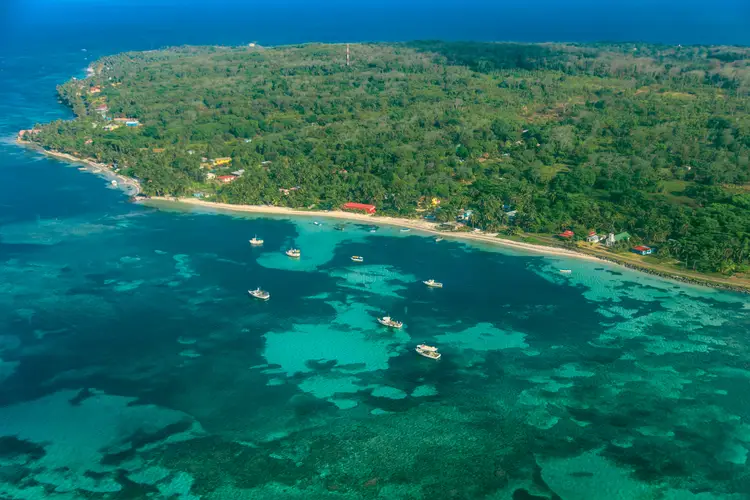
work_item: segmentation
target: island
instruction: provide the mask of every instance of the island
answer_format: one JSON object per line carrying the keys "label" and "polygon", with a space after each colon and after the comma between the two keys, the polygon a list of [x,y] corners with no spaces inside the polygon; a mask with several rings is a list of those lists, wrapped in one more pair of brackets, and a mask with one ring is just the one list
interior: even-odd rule
{"label": "island", "polygon": [[559,247],[682,279],[737,289],[750,289],[750,48],[632,44],[535,44],[419,41],[402,43],[319,44],[273,47],[180,47],[104,57],[89,66],[87,78],[72,79],[57,88],[62,100],[72,108],[76,119],[40,124],[19,133],[19,141],[50,153],[90,162],[135,182],[139,195],[220,206],[271,207],[307,212],[337,210],[349,203],[370,204],[382,215],[453,234],[480,232],[482,238],[533,246]]}

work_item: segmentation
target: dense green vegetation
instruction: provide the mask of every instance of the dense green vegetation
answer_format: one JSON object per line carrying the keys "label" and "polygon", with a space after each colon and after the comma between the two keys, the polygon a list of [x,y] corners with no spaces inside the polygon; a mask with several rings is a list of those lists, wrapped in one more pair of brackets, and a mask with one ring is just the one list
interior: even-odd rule
{"label": "dense green vegetation", "polygon": [[[440,198],[439,220],[452,220],[461,209],[474,209],[474,225],[493,230],[551,233],[570,228],[583,238],[591,228],[601,233],[628,231],[638,240],[658,247],[660,256],[678,258],[690,269],[731,273],[747,267],[750,252],[750,49],[731,47],[678,47],[635,45],[551,45],[417,42],[396,45],[366,44],[351,46],[352,65],[345,66],[345,46],[311,45],[270,48],[181,48],[108,57],[96,62],[92,77],[63,84],[58,90],[79,117],[75,120],[50,123],[34,138],[44,147],[115,163],[140,180],[147,194],[189,195],[198,191],[232,203],[335,207],[346,201],[373,202],[385,213],[416,214],[425,199]],[[244,175],[229,185],[206,179],[205,159],[232,156],[232,166],[213,173],[244,169]],[[105,131],[106,117],[136,117],[143,126]],[[103,115],[94,109],[104,103],[110,109]],[[90,86],[101,85],[101,93],[91,94]]]}

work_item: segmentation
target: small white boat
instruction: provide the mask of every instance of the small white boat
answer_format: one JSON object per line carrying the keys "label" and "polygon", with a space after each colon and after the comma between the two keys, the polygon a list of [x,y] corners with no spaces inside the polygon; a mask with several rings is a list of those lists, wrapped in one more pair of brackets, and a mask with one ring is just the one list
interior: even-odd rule
{"label": "small white boat", "polygon": [[352,256],[351,259],[354,262],[360,262],[360,263],[364,261],[363,257],[361,256]]}
{"label": "small white boat", "polygon": [[429,280],[423,281],[424,284],[429,287],[434,288],[443,288],[443,284],[439,282],[436,282],[433,278]]}
{"label": "small white boat", "polygon": [[248,293],[253,297],[263,300],[267,300],[270,298],[270,294],[266,291],[262,290],[258,288],[254,290],[248,290]]}
{"label": "small white boat", "polygon": [[263,245],[264,241],[263,239],[258,239],[256,234],[252,239],[249,240],[250,245],[253,246],[259,246]]}
{"label": "small white boat", "polygon": [[424,344],[420,344],[415,349],[417,353],[423,356],[431,359],[438,360],[441,358],[441,355],[436,347],[430,346]]}
{"label": "small white boat", "polygon": [[571,274],[572,272],[572,270],[568,269],[560,269],[560,273],[565,274]]}
{"label": "small white boat", "polygon": [[443,241],[443,238],[441,237],[438,237],[436,238],[435,239],[436,244],[438,242]]}
{"label": "small white boat", "polygon": [[408,228],[402,228],[401,227],[400,232],[408,232],[412,229]]}
{"label": "small white boat", "polygon": [[320,222],[316,221],[314,221],[313,224],[317,226],[321,225],[320,224]]}
{"label": "small white boat", "polygon": [[300,258],[301,254],[301,251],[298,249],[290,249],[285,252],[285,254],[288,256],[294,258]]}
{"label": "small white boat", "polygon": [[115,187],[118,185],[117,181],[115,180],[111,180],[111,185]]}
{"label": "small white boat", "polygon": [[380,324],[389,327],[398,329],[402,328],[403,324],[402,322],[393,320],[390,316],[386,316],[385,317],[377,319]]}

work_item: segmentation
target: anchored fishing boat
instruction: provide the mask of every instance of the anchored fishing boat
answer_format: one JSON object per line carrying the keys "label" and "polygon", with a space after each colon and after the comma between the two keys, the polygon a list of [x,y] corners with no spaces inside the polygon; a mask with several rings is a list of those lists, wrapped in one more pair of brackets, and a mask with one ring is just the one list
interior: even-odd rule
{"label": "anchored fishing boat", "polygon": [[301,254],[301,251],[298,249],[290,249],[285,252],[285,254],[288,256],[294,258],[300,258]]}
{"label": "anchored fishing boat", "polygon": [[249,240],[250,245],[253,246],[259,246],[263,245],[264,241],[265,240],[257,238],[257,235],[255,235],[252,239]]}
{"label": "anchored fishing boat", "polygon": [[441,358],[441,353],[439,353],[437,348],[435,347],[423,344],[419,344],[415,349],[417,353],[425,357],[432,359],[437,360]]}
{"label": "anchored fishing boat", "polygon": [[351,260],[355,262],[360,262],[360,264],[364,260],[362,256],[353,256],[352,255]]}
{"label": "anchored fishing boat", "polygon": [[270,294],[266,291],[262,290],[258,288],[254,290],[248,290],[248,293],[253,297],[263,300],[267,300],[270,298]]}
{"label": "anchored fishing boat", "polygon": [[393,320],[390,316],[385,316],[377,319],[380,324],[388,327],[398,329],[402,328],[403,324],[402,322]]}
{"label": "anchored fishing boat", "polygon": [[572,272],[572,270],[566,269],[560,269],[560,273],[565,274],[571,274]]}
{"label": "anchored fishing boat", "polygon": [[433,279],[429,279],[431,280],[423,281],[423,283],[427,286],[433,288],[443,288],[443,284],[439,282],[437,282]]}

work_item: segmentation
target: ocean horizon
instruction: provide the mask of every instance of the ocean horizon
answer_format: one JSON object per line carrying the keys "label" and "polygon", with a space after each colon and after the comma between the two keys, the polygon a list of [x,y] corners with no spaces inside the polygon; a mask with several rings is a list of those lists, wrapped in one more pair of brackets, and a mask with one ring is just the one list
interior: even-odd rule
{"label": "ocean horizon", "polygon": [[[346,223],[342,232],[331,222],[174,208],[159,210],[131,202],[107,180],[13,143],[17,130],[73,115],[56,97],[55,86],[83,72],[94,59],[118,52],[187,44],[270,44],[445,39],[588,42],[599,40],[750,45],[750,12],[745,1],[634,3],[609,6],[588,0],[523,5],[472,0],[459,7],[447,2],[310,3],[293,0],[274,3],[171,1],[32,0],[4,2],[0,8],[0,115],[0,140],[0,499],[52,499],[420,499],[605,500],[647,498],[671,500],[739,500],[749,498],[750,406],[747,390],[750,379],[750,302],[748,295],[682,284],[608,264],[445,240],[392,228]],[[439,346],[442,358],[436,362],[414,352],[419,343]],[[383,328],[376,318],[388,315],[405,324],[397,330]],[[257,286],[270,292],[268,302],[247,296]],[[443,289],[428,289],[421,281],[432,278],[444,283]],[[291,246],[303,250],[299,261],[283,254]],[[257,249],[247,243],[255,234],[266,241]]]}
{"label": "ocean horizon", "polygon": [[185,44],[214,44],[239,45],[254,42],[264,45],[281,45],[311,42],[380,42],[436,39],[451,40],[539,42],[631,42],[692,45],[699,44],[750,45],[750,4],[741,0],[719,0],[710,3],[696,0],[654,2],[643,0],[614,3],[580,0],[561,3],[553,0],[541,0],[533,5],[505,1],[469,0],[458,5],[453,1],[363,2],[286,0],[278,2],[245,2],[234,0],[217,0],[207,8],[205,2],[194,0],[177,3],[171,0],[148,1],[142,0],[31,0],[3,2],[0,12],[0,48],[11,53],[22,54],[47,49],[53,43],[56,51],[86,49],[97,55],[128,50],[146,50]]}

